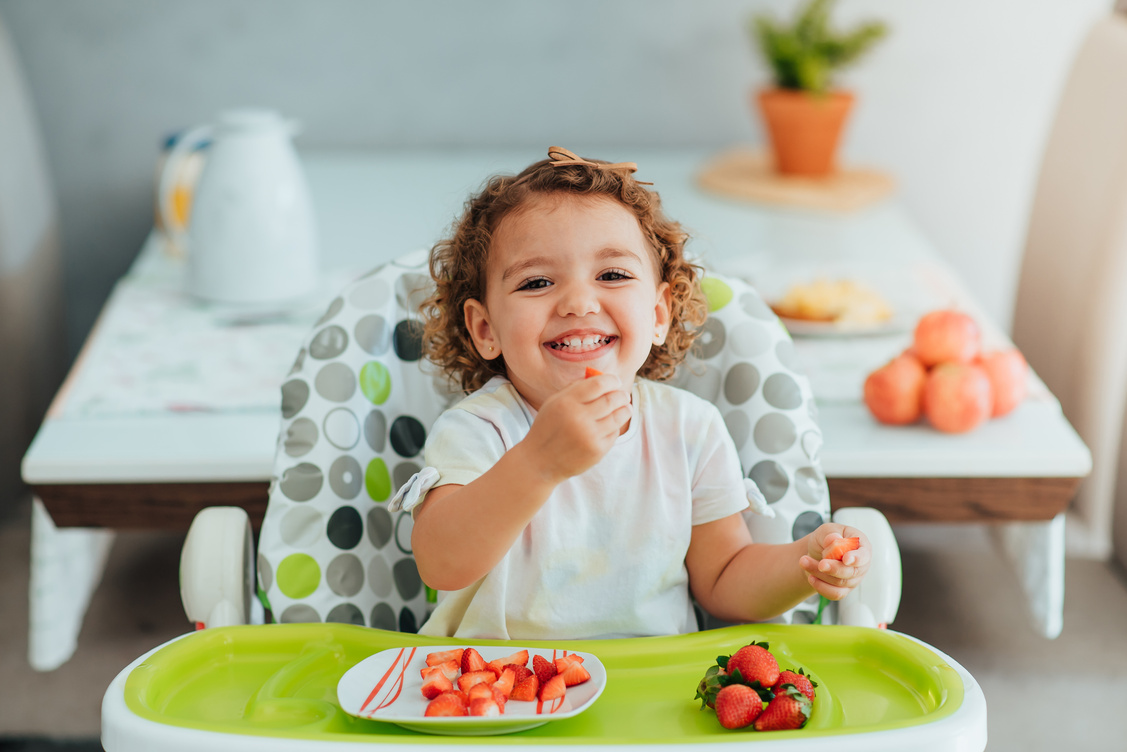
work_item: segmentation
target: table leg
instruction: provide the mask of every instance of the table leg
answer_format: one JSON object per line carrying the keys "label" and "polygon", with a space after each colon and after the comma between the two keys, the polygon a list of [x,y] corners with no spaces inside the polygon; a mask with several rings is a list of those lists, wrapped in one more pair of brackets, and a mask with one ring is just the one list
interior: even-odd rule
{"label": "table leg", "polygon": [[29,604],[29,663],[36,671],[51,671],[64,664],[73,654],[90,599],[100,582],[114,536],[111,530],[82,528],[58,529],[40,500],[35,497],[32,511]]}
{"label": "table leg", "polygon": [[1060,635],[1063,625],[1065,550],[1065,513],[1060,513],[1050,521],[1001,523],[991,527],[995,541],[1019,577],[1036,629],[1048,639],[1054,639]]}

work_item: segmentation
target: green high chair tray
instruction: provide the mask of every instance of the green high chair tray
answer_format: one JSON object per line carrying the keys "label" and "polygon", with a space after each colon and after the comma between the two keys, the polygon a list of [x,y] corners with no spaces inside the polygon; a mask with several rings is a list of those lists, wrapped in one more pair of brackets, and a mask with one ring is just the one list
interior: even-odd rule
{"label": "green high chair tray", "polygon": [[[253,752],[260,750],[340,750],[375,743],[402,750],[438,745],[605,747],[637,744],[672,745],[689,750],[738,742],[763,744],[762,749],[823,750],[832,736],[835,749],[983,750],[986,742],[985,700],[976,682],[959,664],[918,640],[886,630],[838,626],[746,625],[676,636],[594,641],[521,642],[525,645],[592,653],[606,666],[606,689],[585,712],[516,733],[488,736],[437,736],[346,714],[337,700],[337,683],[345,672],[373,654],[389,648],[454,644],[458,641],[338,624],[289,624],[208,629],[171,641],[137,660],[116,678],[104,697],[102,740],[107,752],[148,749]],[[753,641],[767,641],[783,668],[803,668],[819,684],[813,714],[803,730],[778,732],[728,731],[694,697],[696,686],[709,664]],[[516,643],[475,641],[480,646]]]}

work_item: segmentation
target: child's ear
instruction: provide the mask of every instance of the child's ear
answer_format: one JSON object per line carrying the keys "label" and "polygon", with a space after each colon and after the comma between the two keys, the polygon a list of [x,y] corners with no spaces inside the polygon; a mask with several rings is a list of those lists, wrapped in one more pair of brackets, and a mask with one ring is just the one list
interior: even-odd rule
{"label": "child's ear", "polygon": [[481,357],[486,360],[493,360],[501,355],[500,343],[496,340],[493,329],[488,316],[488,312],[483,304],[475,299],[468,299],[464,305],[464,320],[468,331]]}
{"label": "child's ear", "polygon": [[672,309],[672,299],[671,288],[668,282],[662,282],[657,288],[657,299],[654,311],[655,316],[654,333],[653,341],[655,345],[664,345],[671,325]]}

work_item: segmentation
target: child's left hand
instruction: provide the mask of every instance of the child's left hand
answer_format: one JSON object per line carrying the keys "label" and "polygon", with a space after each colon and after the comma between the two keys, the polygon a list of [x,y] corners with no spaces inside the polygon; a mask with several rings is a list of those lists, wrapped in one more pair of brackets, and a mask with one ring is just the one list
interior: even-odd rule
{"label": "child's left hand", "polygon": [[[806,573],[809,584],[816,592],[830,600],[839,601],[861,582],[868,570],[871,561],[872,551],[867,537],[858,529],[834,523],[826,523],[807,536],[808,554],[800,557],[799,564]],[[823,558],[825,550],[835,539],[860,537],[860,547],[846,553],[841,561]]]}

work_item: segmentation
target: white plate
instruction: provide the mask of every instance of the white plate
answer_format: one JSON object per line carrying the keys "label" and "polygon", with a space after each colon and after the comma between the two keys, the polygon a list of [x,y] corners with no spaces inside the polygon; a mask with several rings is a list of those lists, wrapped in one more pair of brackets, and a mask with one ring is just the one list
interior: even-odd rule
{"label": "white plate", "polygon": [[[338,682],[337,694],[342,710],[357,717],[394,723],[405,728],[426,733],[453,735],[486,735],[516,732],[536,727],[548,722],[572,717],[584,711],[599,697],[606,685],[606,670],[596,656],[583,652],[509,646],[476,646],[453,645],[394,648],[376,653],[349,669]],[[591,677],[588,681],[568,688],[563,699],[541,704],[536,701],[507,701],[501,717],[427,717],[423,714],[429,701],[422,694],[421,669],[425,667],[427,654],[473,646],[487,662],[508,656],[525,648],[529,653],[529,669],[536,654],[551,661],[571,652],[583,657],[583,665]]]}
{"label": "white plate", "polygon": [[886,321],[873,323],[827,322],[796,319],[780,316],[779,319],[792,337],[834,337],[877,336],[903,333],[913,330],[915,321],[907,316],[895,315]]}

